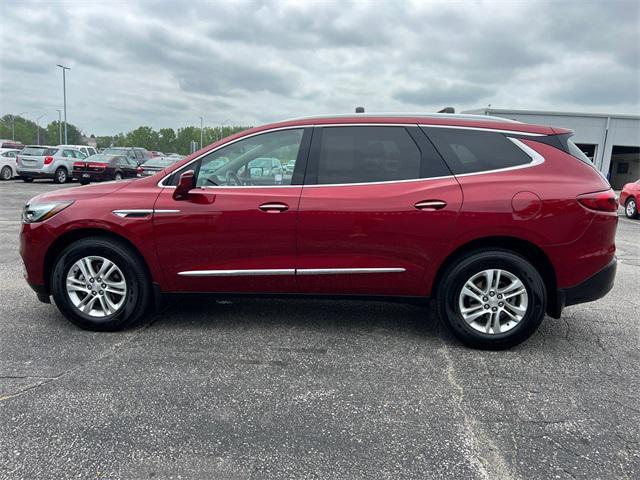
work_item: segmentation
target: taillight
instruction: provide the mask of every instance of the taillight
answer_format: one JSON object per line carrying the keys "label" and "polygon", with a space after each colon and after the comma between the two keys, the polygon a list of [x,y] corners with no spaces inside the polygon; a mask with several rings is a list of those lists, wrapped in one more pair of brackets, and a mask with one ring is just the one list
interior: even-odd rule
{"label": "taillight", "polygon": [[17,165],[19,162],[20,157],[18,156],[15,157],[16,163]]}
{"label": "taillight", "polygon": [[53,157],[51,156],[46,156],[44,160],[44,164],[47,165],[51,164],[53,161]]}
{"label": "taillight", "polygon": [[606,212],[616,212],[618,207],[616,200],[615,194],[612,189],[606,191],[584,194],[577,197],[578,202],[588,209]]}
{"label": "taillight", "polygon": [[99,169],[103,169],[107,168],[108,165],[105,163],[93,162],[91,162],[88,164],[89,168]]}
{"label": "taillight", "polygon": [[74,162],[73,167],[76,168],[81,168],[85,167],[85,163],[83,162]]}
{"label": "taillight", "polygon": [[144,170],[141,166],[138,166],[136,169],[136,170],[138,174],[142,174]]}

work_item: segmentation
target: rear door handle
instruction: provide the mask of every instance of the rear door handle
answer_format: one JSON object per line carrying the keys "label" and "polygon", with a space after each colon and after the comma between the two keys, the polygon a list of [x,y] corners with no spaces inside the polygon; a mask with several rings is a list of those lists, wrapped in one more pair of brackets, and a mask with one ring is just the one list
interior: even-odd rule
{"label": "rear door handle", "polygon": [[266,203],[259,206],[259,209],[265,212],[270,213],[276,213],[283,212],[289,209],[289,206],[283,203]]}
{"label": "rear door handle", "polygon": [[443,209],[447,205],[445,201],[439,200],[426,200],[418,202],[414,205],[416,209],[426,211],[433,211]]}

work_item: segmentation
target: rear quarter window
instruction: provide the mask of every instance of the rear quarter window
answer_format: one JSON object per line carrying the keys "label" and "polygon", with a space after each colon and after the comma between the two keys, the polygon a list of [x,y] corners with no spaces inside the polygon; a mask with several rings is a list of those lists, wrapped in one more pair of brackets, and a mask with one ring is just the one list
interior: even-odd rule
{"label": "rear quarter window", "polygon": [[502,133],[488,131],[426,127],[422,127],[424,131],[442,156],[454,174],[464,174],[495,170],[525,165],[532,162],[531,157],[517,146]]}

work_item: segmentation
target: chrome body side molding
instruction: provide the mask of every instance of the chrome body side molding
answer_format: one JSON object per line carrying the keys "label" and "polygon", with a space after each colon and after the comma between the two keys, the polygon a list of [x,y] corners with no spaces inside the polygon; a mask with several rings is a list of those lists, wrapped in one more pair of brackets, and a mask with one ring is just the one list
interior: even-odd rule
{"label": "chrome body side molding", "polygon": [[325,275],[348,274],[396,273],[401,273],[407,270],[403,268],[326,268],[324,269],[246,269],[224,270],[197,270],[178,272],[178,275],[185,276],[205,277],[218,276],[261,276],[284,275]]}

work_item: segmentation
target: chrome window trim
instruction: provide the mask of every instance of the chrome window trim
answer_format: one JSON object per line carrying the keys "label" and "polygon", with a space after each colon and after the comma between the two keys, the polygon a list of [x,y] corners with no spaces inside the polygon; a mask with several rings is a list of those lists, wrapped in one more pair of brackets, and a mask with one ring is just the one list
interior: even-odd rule
{"label": "chrome window trim", "polygon": [[[311,188],[326,187],[359,186],[426,181],[502,172],[532,167],[544,163],[544,158],[536,151],[515,138],[506,137],[532,158],[532,162],[517,166],[462,174],[423,178],[385,181],[335,184],[269,185],[236,185],[202,186],[197,188],[207,189],[270,188]],[[280,127],[259,132],[239,138],[200,155],[178,169],[183,168],[199,160],[205,156],[238,141],[258,135],[282,130],[312,128],[337,127],[364,126],[387,126],[441,128],[483,131],[535,137],[546,136],[545,134],[476,127],[420,124],[380,123],[337,123],[335,124],[303,125]],[[163,182],[175,172],[175,170],[158,181],[157,186],[161,188],[177,188],[170,185],[163,186]]]}

